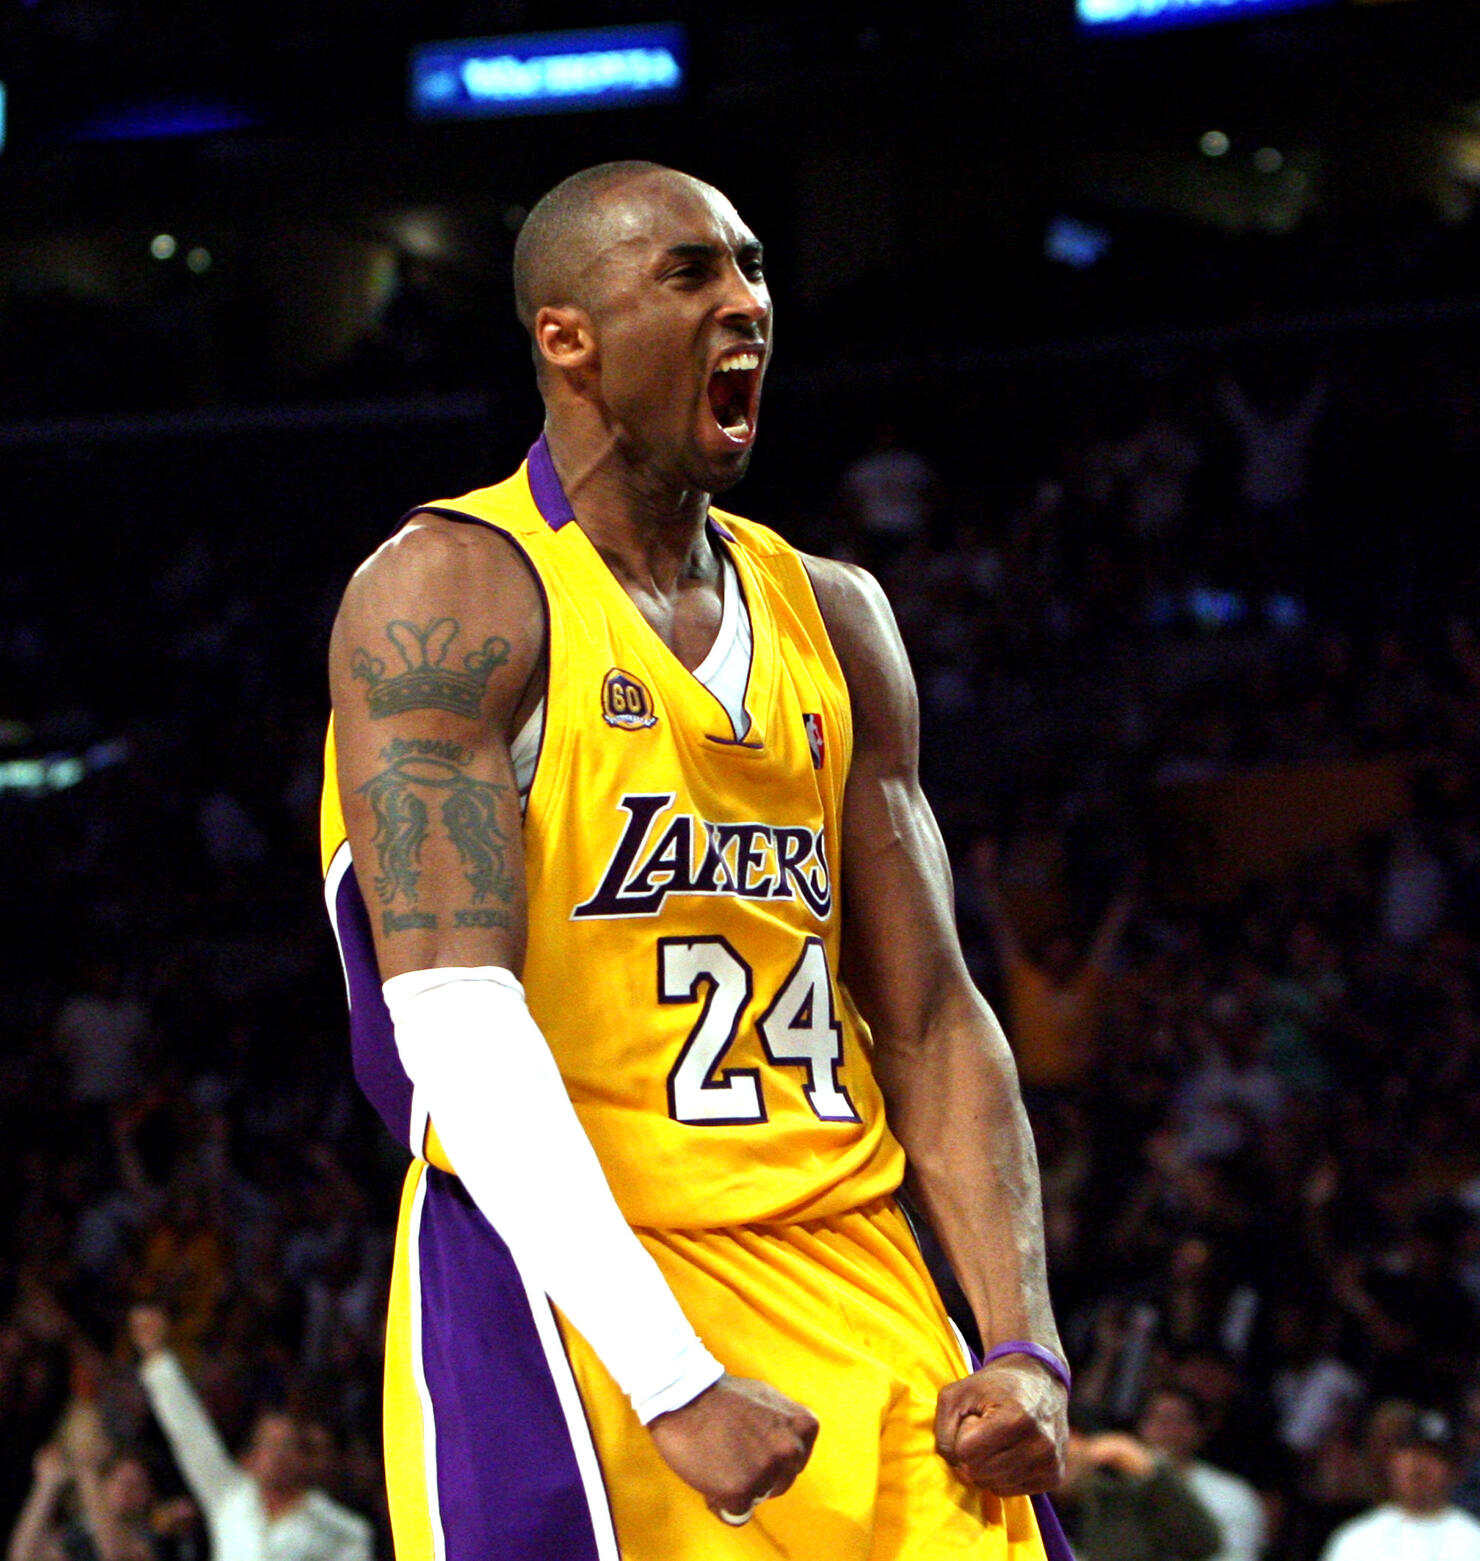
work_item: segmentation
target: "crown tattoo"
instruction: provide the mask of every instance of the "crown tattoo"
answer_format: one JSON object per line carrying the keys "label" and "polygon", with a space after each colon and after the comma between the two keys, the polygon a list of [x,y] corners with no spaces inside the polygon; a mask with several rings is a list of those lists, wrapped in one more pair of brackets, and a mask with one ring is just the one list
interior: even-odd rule
{"label": "crown tattoo", "polygon": [[386,631],[405,665],[405,670],[387,676],[387,662],[362,648],[355,650],[351,664],[352,676],[367,684],[370,714],[374,720],[416,709],[438,709],[472,718],[477,716],[492,670],[509,658],[510,644],[500,636],[487,637],[479,648],[463,656],[461,668],[445,665],[448,650],[461,629],[456,619],[441,617],[423,628],[404,620],[392,621]]}

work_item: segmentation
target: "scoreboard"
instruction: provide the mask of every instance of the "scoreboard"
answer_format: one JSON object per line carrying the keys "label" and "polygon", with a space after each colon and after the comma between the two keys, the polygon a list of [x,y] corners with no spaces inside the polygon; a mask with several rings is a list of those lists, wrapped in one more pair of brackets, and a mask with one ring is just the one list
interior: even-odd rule
{"label": "scoreboard", "polygon": [[1077,0],[1078,17],[1083,28],[1099,31],[1149,31],[1163,28],[1270,15],[1326,4],[1331,0]]}

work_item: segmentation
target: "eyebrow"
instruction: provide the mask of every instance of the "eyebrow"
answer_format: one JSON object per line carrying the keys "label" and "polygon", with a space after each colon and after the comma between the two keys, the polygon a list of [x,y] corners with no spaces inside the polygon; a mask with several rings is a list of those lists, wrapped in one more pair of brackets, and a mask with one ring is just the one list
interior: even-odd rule
{"label": "eyebrow", "polygon": [[[724,258],[726,251],[723,246],[698,241],[671,245],[666,252],[667,256],[676,259],[697,260],[715,262]],[[742,244],[736,252],[736,259],[740,264],[761,262],[763,258],[763,247],[758,240],[752,239]]]}

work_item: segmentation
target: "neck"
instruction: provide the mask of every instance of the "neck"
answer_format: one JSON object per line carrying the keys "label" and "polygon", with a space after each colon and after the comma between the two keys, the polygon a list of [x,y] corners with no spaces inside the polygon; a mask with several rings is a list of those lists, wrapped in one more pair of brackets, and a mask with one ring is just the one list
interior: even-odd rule
{"label": "neck", "polygon": [[269,1487],[264,1485],[259,1487],[263,1504],[269,1518],[276,1518],[297,1505],[306,1494],[307,1487],[295,1486],[289,1488]]}
{"label": "neck", "polygon": [[618,575],[663,591],[671,591],[682,578],[709,573],[714,563],[705,528],[711,495],[633,461],[610,430],[602,428],[595,437],[552,416],[546,421],[545,436],[556,472],[579,525]]}

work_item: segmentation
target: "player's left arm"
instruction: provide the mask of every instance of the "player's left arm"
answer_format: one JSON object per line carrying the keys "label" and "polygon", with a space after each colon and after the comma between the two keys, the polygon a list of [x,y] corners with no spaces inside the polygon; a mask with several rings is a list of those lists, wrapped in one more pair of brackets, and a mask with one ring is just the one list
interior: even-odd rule
{"label": "player's left arm", "polygon": [[[935,1230],[977,1318],[985,1347],[1023,1339],[1063,1356],[1048,1297],[1038,1170],[1014,1064],[1000,1025],[966,971],[955,926],[951,874],[942,838],[918,782],[918,701],[905,650],[884,593],[870,575],[850,566],[809,558],[808,567],[851,694],[855,745],[844,803],[842,855],[845,978],[874,1035],[874,1063],[892,1129],[908,1154],[908,1181]],[[1062,1477],[1067,1434],[1067,1393],[1055,1377],[1030,1355],[1010,1355],[943,1390],[937,1407],[936,1444],[962,1477],[1001,1496],[1052,1489]]]}

